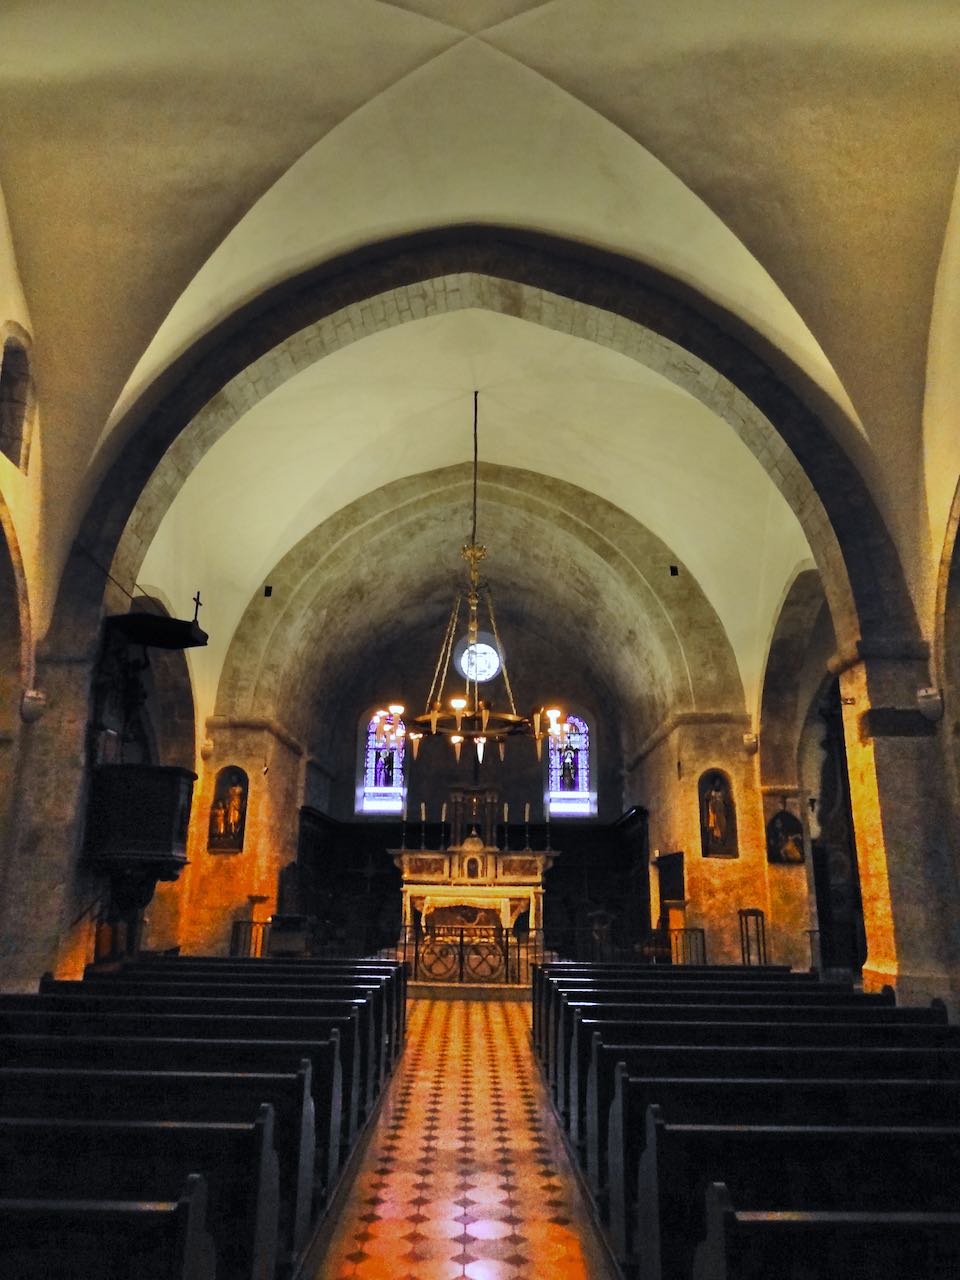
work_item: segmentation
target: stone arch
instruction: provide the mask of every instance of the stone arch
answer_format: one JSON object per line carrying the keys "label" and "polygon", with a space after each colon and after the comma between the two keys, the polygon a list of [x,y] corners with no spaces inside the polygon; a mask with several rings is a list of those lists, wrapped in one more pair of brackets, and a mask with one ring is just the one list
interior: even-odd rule
{"label": "stone arch", "polygon": [[942,733],[954,805],[960,806],[960,481],[958,483],[951,510],[941,559],[937,595],[934,669],[943,701],[943,716]]}
{"label": "stone arch", "polygon": [[[310,736],[310,681],[323,678],[328,721],[348,678],[349,655],[361,646],[367,654],[378,646],[380,629],[396,630],[395,601],[421,599],[420,617],[432,648],[460,577],[448,530],[469,503],[470,468],[460,465],[395,482],[343,508],[298,543],[270,572],[272,597],[255,592],[234,635],[223,668],[216,702],[216,718],[275,718],[303,742]],[[566,614],[574,651],[590,652],[600,684],[619,691],[605,702],[647,700],[641,738],[653,731],[669,712],[743,712],[743,689],[732,648],[713,609],[691,575],[668,576],[674,552],[621,510],[564,482],[490,464],[480,464],[479,496],[484,511],[504,543],[529,548],[552,544],[554,561],[528,564],[526,555],[510,559],[491,548],[491,575],[495,569],[498,611],[504,599],[544,581],[541,596],[557,579],[549,570],[554,562],[576,571],[578,585],[591,592],[586,609]],[[361,592],[365,600],[389,602],[381,618],[372,606],[363,612],[361,633],[343,634],[346,605]],[[400,568],[385,548],[395,543],[420,547],[421,553]],[[651,581],[656,572],[672,586],[669,608]],[[680,616],[695,645],[685,648],[678,633]],[[612,639],[605,646],[590,645],[592,631]],[[551,603],[563,609],[565,583]],[[358,564],[360,548],[365,552],[362,581]],[[537,625],[527,613],[524,626]]]}
{"label": "stone arch", "polygon": [[813,634],[826,602],[820,575],[814,568],[799,571],[785,592],[776,620],[768,652],[762,685],[759,730],[759,755],[761,787],[772,794],[793,794],[798,786],[797,767],[797,748],[801,726],[797,718],[806,710],[801,705],[801,678]]}
{"label": "stone arch", "polygon": [[35,401],[29,349],[30,339],[26,331],[12,321],[0,325],[0,449],[19,469],[26,471],[28,467]]}
{"label": "stone arch", "polygon": [[[21,732],[21,699],[32,683],[32,652],[29,609],[23,565],[9,512],[0,498],[0,833],[12,829],[11,813],[15,792],[15,780]],[[6,850],[0,845],[0,885],[3,885]]]}
{"label": "stone arch", "polygon": [[[650,365],[713,409],[739,434],[786,497],[804,529],[821,573],[842,649],[850,654],[859,641],[885,649],[920,648],[917,624],[897,552],[863,478],[870,465],[849,437],[842,445],[788,383],[803,383],[802,392],[813,404],[820,398],[804,379],[740,321],[642,265],[543,236],[498,229],[469,227],[408,237],[367,248],[282,284],[238,313],[179,361],[153,390],[153,405],[145,419],[125,421],[117,431],[128,442],[106,476],[78,538],[122,582],[132,581],[170,500],[200,455],[252,404],[305,366],[368,333],[454,308],[481,307],[498,310],[605,344]],[[91,570],[71,564],[64,579],[56,620],[61,624],[90,608]]]}

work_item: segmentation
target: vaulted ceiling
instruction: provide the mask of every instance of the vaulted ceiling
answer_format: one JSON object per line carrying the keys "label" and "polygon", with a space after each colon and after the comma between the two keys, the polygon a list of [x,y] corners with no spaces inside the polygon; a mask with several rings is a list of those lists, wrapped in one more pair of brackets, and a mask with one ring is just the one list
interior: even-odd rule
{"label": "vaulted ceiling", "polygon": [[[29,331],[40,412],[31,470],[24,476],[0,457],[0,485],[23,549],[38,634],[45,630],[76,528],[112,463],[203,337],[267,291],[346,253],[399,234],[472,223],[523,229],[644,263],[745,333],[806,396],[859,467],[898,545],[925,630],[949,498],[943,479],[960,466],[953,347],[960,297],[947,269],[957,252],[950,222],[960,148],[960,10],[953,0],[751,0],[636,4],[634,0],[416,0],[296,0],[274,7],[247,0],[173,0],[151,9],[127,0],[49,0],[0,12],[0,180],[10,231],[0,222],[0,317]],[[779,601],[812,552],[789,505],[729,426],[694,397],[610,347],[492,313],[468,311],[403,324],[324,357],[244,412],[190,473],[145,554],[140,580],[182,613],[200,585],[212,647],[194,663],[199,711],[212,711],[222,663],[245,611],[275,567],[338,512],[385,487],[467,461],[470,391],[481,389],[481,458],[613,506],[671,552],[725,629],[752,712]],[[463,530],[451,507],[449,532],[399,548],[404,574],[431,582],[444,544],[453,563]],[[523,540],[484,527],[480,528],[507,580],[527,585]],[[588,573],[593,554],[572,543],[571,575]]]}

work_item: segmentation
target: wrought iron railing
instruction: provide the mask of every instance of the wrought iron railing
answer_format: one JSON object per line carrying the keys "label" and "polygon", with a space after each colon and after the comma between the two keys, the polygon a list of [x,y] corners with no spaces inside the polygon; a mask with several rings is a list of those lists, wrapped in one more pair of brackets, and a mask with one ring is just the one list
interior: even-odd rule
{"label": "wrought iron railing", "polygon": [[464,983],[527,986],[532,979],[532,966],[545,959],[543,933],[536,931],[520,934],[496,927],[464,926],[422,931],[404,928],[397,950],[397,956],[408,963],[412,980],[433,983]]}

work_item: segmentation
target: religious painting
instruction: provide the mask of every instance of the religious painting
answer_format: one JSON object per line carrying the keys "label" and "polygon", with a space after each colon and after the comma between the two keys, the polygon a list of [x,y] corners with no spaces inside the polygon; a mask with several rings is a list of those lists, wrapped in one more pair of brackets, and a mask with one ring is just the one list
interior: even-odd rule
{"label": "religious painting", "polygon": [[208,850],[212,852],[242,852],[243,845],[249,783],[247,773],[237,766],[227,766],[218,773],[210,812],[208,842]]}
{"label": "religious painting", "polygon": [[698,786],[700,813],[702,856],[707,857],[738,858],[736,816],[731,785],[727,776],[721,770],[711,769],[702,774]]}
{"label": "religious painting", "polygon": [[783,799],[781,809],[771,818],[766,827],[767,859],[770,864],[782,865],[803,863],[805,858],[803,825],[798,817],[787,809],[786,797]]}

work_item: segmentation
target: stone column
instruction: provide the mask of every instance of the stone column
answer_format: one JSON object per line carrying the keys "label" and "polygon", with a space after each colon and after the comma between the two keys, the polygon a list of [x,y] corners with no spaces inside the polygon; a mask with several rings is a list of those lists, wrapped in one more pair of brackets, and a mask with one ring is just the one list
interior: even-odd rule
{"label": "stone column", "polygon": [[47,709],[42,718],[21,728],[15,796],[11,811],[0,895],[0,980],[5,990],[34,990],[44,970],[56,970],[60,976],[77,977],[92,958],[96,910],[103,882],[83,871],[81,856],[87,789],[87,731],[93,655],[38,658],[34,685],[47,694]]}
{"label": "stone column", "polygon": [[862,646],[851,660],[834,664],[839,673],[846,752],[868,951],[864,972],[864,987],[875,990],[888,983],[896,986],[901,1002],[925,1001],[938,996],[956,1001],[960,992],[958,977],[960,888],[957,871],[955,815],[950,815],[944,787],[944,764],[938,726],[925,718],[918,709],[917,690],[929,684],[926,662],[918,651],[865,653]]}

